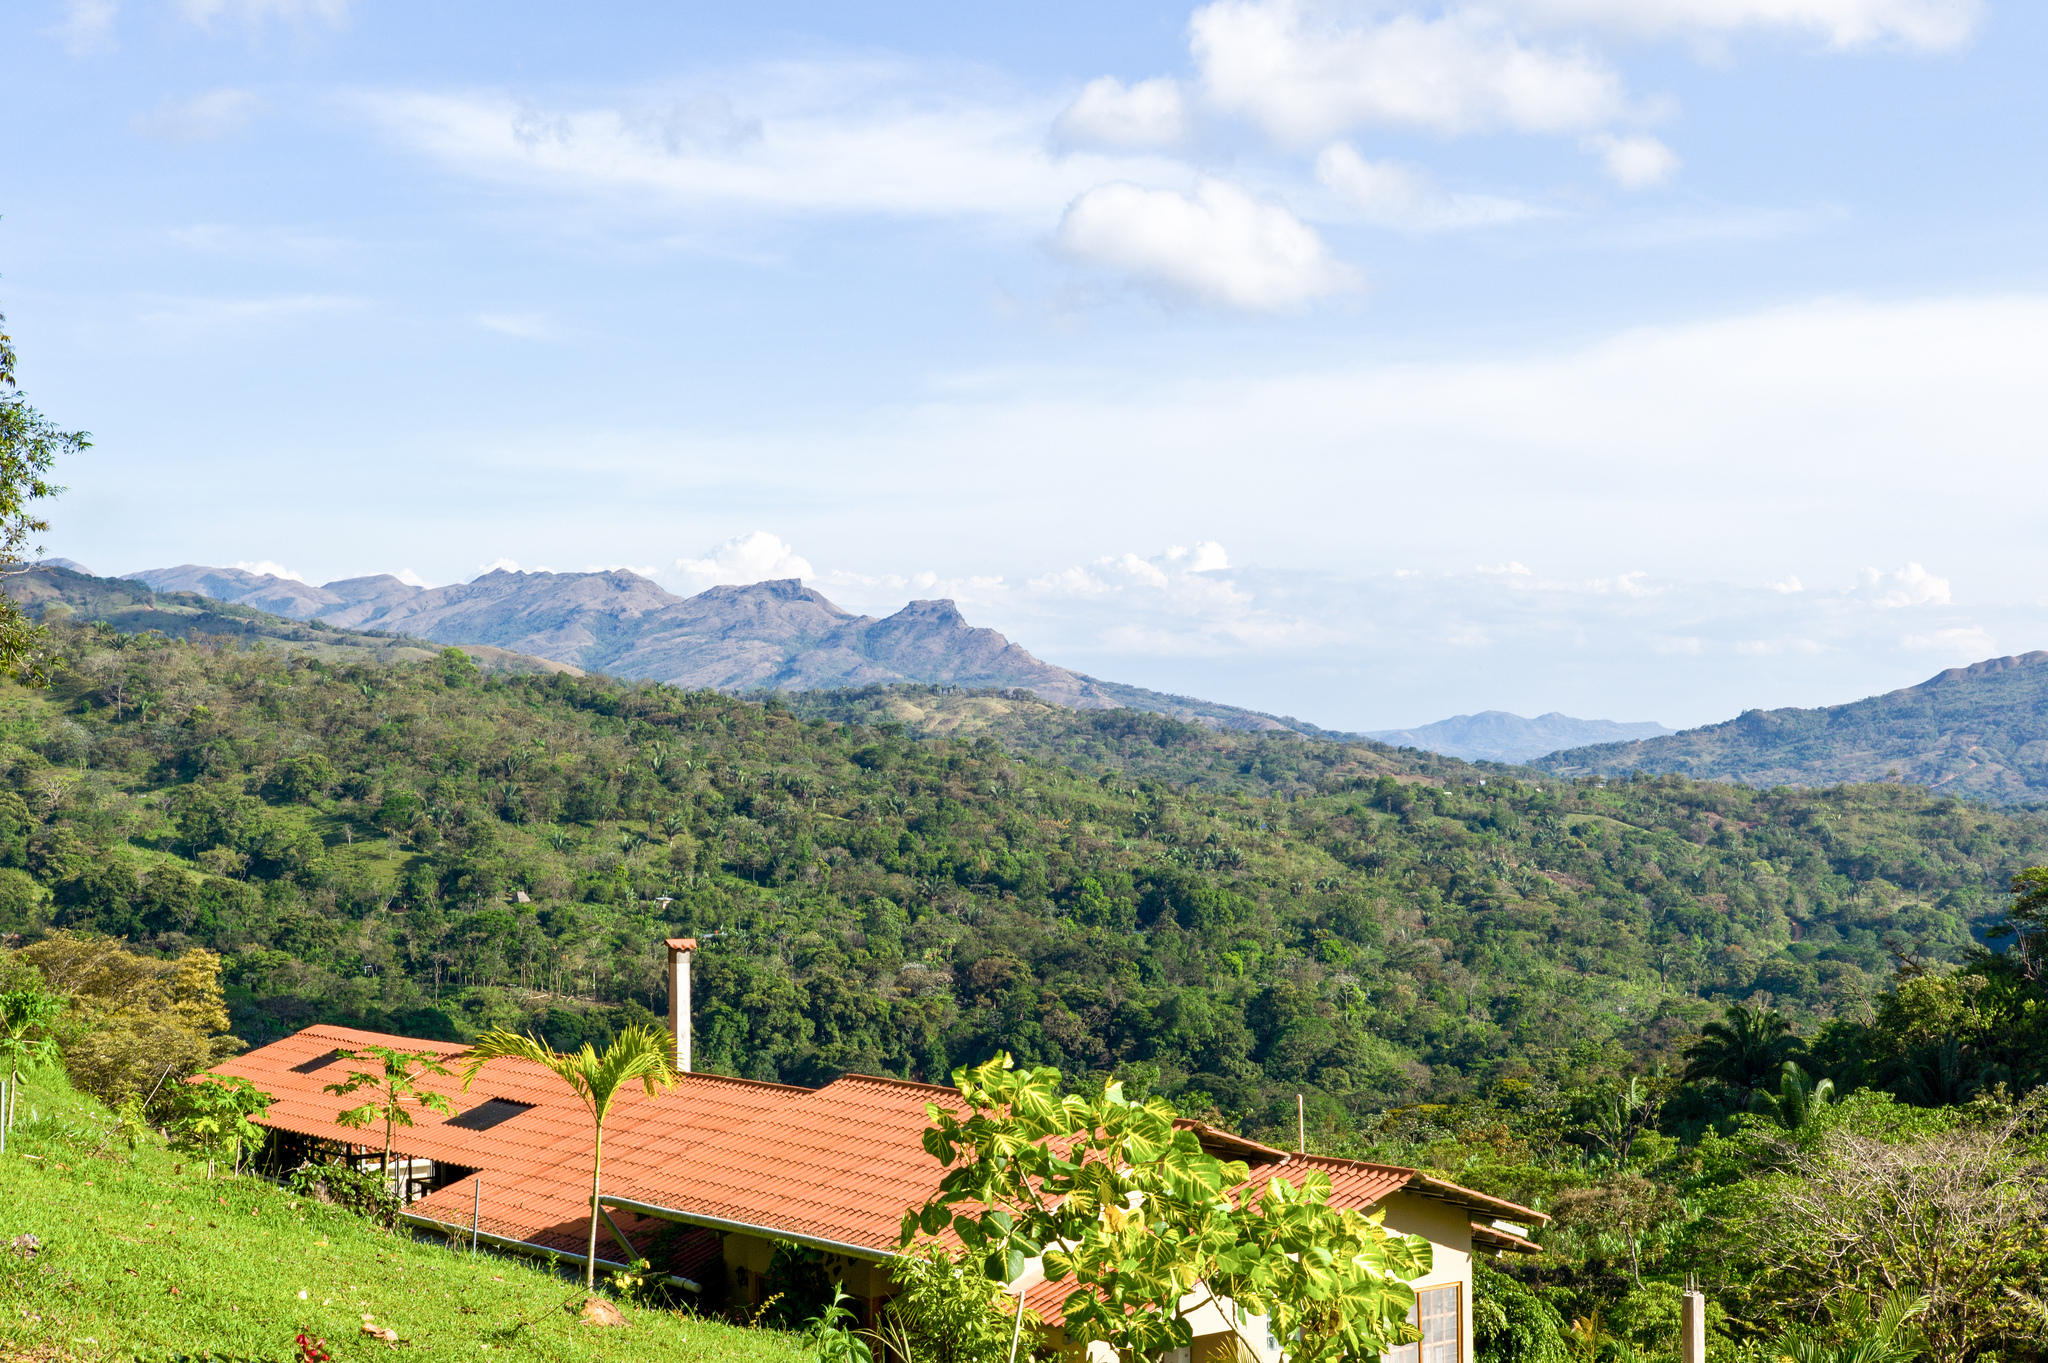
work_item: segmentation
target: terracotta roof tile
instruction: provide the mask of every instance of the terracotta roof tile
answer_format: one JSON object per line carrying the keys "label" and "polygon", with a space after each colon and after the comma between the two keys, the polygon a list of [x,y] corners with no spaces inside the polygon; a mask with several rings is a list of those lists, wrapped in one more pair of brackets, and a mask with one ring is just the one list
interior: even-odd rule
{"label": "terracotta roof tile", "polygon": [[[588,1182],[592,1126],[588,1112],[560,1078],[530,1061],[495,1060],[486,1065],[467,1094],[457,1078],[427,1080],[428,1087],[449,1097],[458,1111],[454,1118],[423,1110],[413,1112],[415,1126],[393,1132],[397,1152],[483,1172],[487,1231],[582,1254],[581,1234],[557,1246],[546,1234],[566,1216],[587,1228]],[[680,1076],[676,1088],[651,1101],[638,1086],[620,1095],[606,1119],[606,1182],[621,1175],[652,1172],[718,1134],[744,1125],[769,1108],[811,1095],[811,1090],[698,1073]],[[463,1046],[322,1025],[216,1065],[214,1073],[248,1078],[276,1099],[260,1124],[300,1134],[381,1150],[382,1128],[351,1130],[334,1121],[336,1113],[361,1101],[323,1092],[324,1085],[344,1080],[352,1066],[344,1060],[307,1070],[307,1066],[336,1051],[379,1045],[455,1057]],[[532,1106],[480,1132],[455,1123],[494,1098]],[[434,1194],[434,1212],[460,1212],[452,1219],[467,1227],[472,1215],[468,1180]]]}
{"label": "terracotta roof tile", "polygon": [[687,1159],[667,1161],[656,1173],[608,1180],[609,1192],[640,1204],[886,1254],[894,1250],[903,1213],[935,1191],[945,1171],[921,1146],[930,1101],[957,1109],[958,1094],[951,1089],[893,1079],[848,1076],[771,1109],[691,1151]]}
{"label": "terracotta roof tile", "polygon": [[[693,1073],[656,1101],[636,1089],[619,1098],[607,1120],[603,1194],[628,1237],[644,1254],[660,1223],[632,1215],[635,1207],[677,1219],[826,1242],[878,1257],[893,1253],[903,1213],[934,1193],[945,1171],[922,1147],[927,1102],[959,1110],[955,1089],[853,1074],[814,1090]],[[480,1132],[428,1112],[397,1134],[397,1150],[482,1173],[482,1231],[580,1257],[587,1232],[591,1122],[581,1104],[557,1077],[529,1061],[492,1061],[466,1095],[452,1078],[437,1085],[466,1115],[494,1097],[532,1107]],[[346,1062],[313,1067],[338,1048],[389,1045],[453,1057],[462,1046],[317,1025],[216,1067],[216,1073],[245,1076],[275,1096],[267,1126],[358,1145],[381,1145],[381,1131],[349,1131],[333,1119],[348,1102],[320,1090],[348,1073]],[[1544,1215],[1407,1168],[1288,1153],[1187,1122],[1219,1154],[1260,1159],[1243,1188],[1317,1169],[1331,1176],[1333,1203],[1365,1211],[1401,1189],[1453,1203],[1478,1221],[1542,1222]],[[476,1184],[466,1178],[413,1205],[410,1214],[439,1225],[469,1226]],[[601,1226],[599,1258],[623,1261],[608,1229]],[[1042,1305],[1035,1287],[1027,1304],[1056,1318],[1059,1289]]]}

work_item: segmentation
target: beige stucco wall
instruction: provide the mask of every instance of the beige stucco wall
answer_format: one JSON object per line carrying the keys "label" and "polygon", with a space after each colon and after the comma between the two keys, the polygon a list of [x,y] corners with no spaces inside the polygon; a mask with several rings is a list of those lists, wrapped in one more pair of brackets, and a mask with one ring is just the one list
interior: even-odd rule
{"label": "beige stucco wall", "polygon": [[[766,1237],[735,1232],[725,1234],[722,1239],[723,1257],[732,1301],[756,1305],[764,1298],[760,1283],[769,1268],[773,1257],[773,1241]],[[883,1265],[847,1256],[827,1254],[827,1271],[850,1297],[866,1299],[891,1295],[896,1291]],[[739,1269],[746,1269],[746,1286],[740,1286]]]}
{"label": "beige stucco wall", "polygon": [[1392,1194],[1381,1205],[1385,1212],[1384,1227],[1391,1233],[1419,1235],[1432,1243],[1432,1261],[1429,1271],[1411,1282],[1419,1290],[1457,1283],[1461,1286],[1460,1363],[1470,1363],[1473,1356],[1472,1335],[1472,1271],[1471,1228],[1468,1214],[1443,1202],[1404,1191]]}

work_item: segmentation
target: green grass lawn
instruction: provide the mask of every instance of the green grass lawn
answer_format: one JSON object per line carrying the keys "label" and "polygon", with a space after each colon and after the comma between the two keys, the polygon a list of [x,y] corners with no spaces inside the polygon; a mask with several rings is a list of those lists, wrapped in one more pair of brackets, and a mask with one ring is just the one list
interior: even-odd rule
{"label": "green grass lawn", "polygon": [[[525,1257],[476,1256],[380,1229],[352,1215],[293,1197],[258,1177],[207,1179],[207,1168],[149,1142],[136,1152],[105,1136],[113,1124],[105,1109],[50,1074],[24,1085],[16,1126],[0,1168],[0,1359],[159,1360],[205,1356],[286,1363],[299,1357],[294,1337],[302,1331],[325,1340],[336,1363],[404,1356],[460,1359],[754,1360],[777,1363],[815,1357],[796,1335],[740,1327],[675,1311],[627,1306],[628,1326],[604,1328],[577,1323],[563,1307],[582,1301],[581,1287]],[[33,1261],[7,1251],[7,1244],[26,1232],[43,1242]],[[366,1315],[401,1336],[395,1346],[361,1333]]]}

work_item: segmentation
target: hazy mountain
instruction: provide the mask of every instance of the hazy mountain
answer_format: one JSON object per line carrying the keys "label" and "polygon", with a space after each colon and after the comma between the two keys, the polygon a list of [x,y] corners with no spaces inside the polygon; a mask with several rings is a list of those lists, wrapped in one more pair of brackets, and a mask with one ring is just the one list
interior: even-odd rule
{"label": "hazy mountain", "polygon": [[356,628],[364,621],[392,610],[420,593],[424,589],[404,582],[389,573],[329,582],[319,591],[338,599],[338,604],[322,606],[317,617],[330,624],[346,628]]}
{"label": "hazy mountain", "polygon": [[189,592],[299,620],[315,618],[325,610],[346,604],[341,596],[296,580],[234,568],[220,568],[189,564],[122,575],[125,579],[141,582],[157,592]]}
{"label": "hazy mountain", "polygon": [[1397,746],[1417,748],[1471,761],[1521,763],[1558,750],[1592,744],[1651,738],[1675,732],[1657,722],[1623,722],[1576,719],[1554,711],[1532,719],[1501,711],[1488,711],[1470,715],[1461,715],[1413,729],[1370,732],[1366,737]]}
{"label": "hazy mountain", "polygon": [[2037,651],[1943,671],[1921,684],[1847,704],[1815,709],[1750,710],[1729,721],[1646,741],[1600,745],[1555,753],[1534,764],[1562,775],[1675,772],[1697,778],[1730,780],[1756,786],[1817,785],[1898,779],[1973,798],[2010,803],[2048,800],[2048,652]]}
{"label": "hazy mountain", "polygon": [[[165,592],[134,579],[100,578],[46,559],[30,569],[7,576],[0,588],[34,620],[68,611],[70,618],[101,622],[124,634],[160,633],[175,638],[207,637],[232,639],[318,657],[332,663],[425,661],[438,655],[441,645],[432,641],[387,634],[366,634],[318,621],[301,621],[195,592]],[[463,643],[462,647],[485,671],[582,673],[572,666],[488,645]]]}
{"label": "hazy mountain", "polygon": [[128,575],[161,591],[186,591],[348,629],[384,632],[467,646],[486,645],[620,677],[730,690],[819,690],[909,683],[1030,690],[1047,702],[1083,709],[1127,707],[1152,711],[1212,727],[1296,732],[1334,738],[1310,723],[1095,679],[1045,662],[996,631],[969,625],[951,601],[916,601],[884,619],[853,615],[795,579],[715,587],[691,597],[680,597],[632,572],[554,573],[491,572],[471,582],[423,590],[384,574],[332,582],[319,587],[243,570],[186,565]]}

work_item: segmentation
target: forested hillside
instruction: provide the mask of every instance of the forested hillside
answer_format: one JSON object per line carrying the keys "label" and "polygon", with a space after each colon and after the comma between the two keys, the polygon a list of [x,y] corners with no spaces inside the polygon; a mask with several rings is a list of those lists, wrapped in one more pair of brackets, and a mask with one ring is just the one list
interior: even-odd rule
{"label": "forested hillside", "polygon": [[1533,765],[1566,777],[1659,771],[1762,786],[1898,780],[1977,800],[2016,804],[2048,801],[2048,652],[2039,651],[1946,670],[1920,684],[1847,704],[1811,709],[1749,710],[1733,720],[1663,737],[1577,748],[1534,759]]}
{"label": "forested hillside", "polygon": [[792,693],[781,699],[800,717],[846,724],[894,726],[912,737],[963,740],[991,737],[1008,752],[1092,775],[1114,772],[1213,792],[1289,796],[1311,794],[1329,782],[1356,782],[1359,778],[1473,775],[1462,763],[1430,753],[1336,735],[1318,739],[1276,724],[1264,730],[1192,721],[1142,708],[1079,710],[1047,702],[1028,692],[903,684]]}
{"label": "forested hillside", "polygon": [[[427,1036],[533,1024],[561,1043],[664,1005],[659,939],[678,932],[699,936],[698,1055],[707,1067],[805,1083],[850,1070],[934,1076],[1001,1047],[1078,1072],[1116,1067],[1258,1123],[1306,1091],[1331,1126],[1392,1100],[1456,1094],[1510,1071],[1555,1081],[1664,1054],[1720,1000],[1767,992],[1797,1018],[1861,1013],[1889,975],[1892,951],[1959,961],[2016,869],[2048,853],[2042,822],[1888,786],[1767,794],[1664,777],[1612,785],[1522,782],[1442,759],[1400,775],[1298,764],[1269,778],[1282,795],[1188,791],[1160,778],[1071,769],[1009,754],[993,737],[914,739],[891,726],[805,721],[782,703],[568,676],[484,676],[458,651],[426,664],[336,666],[312,657],[59,625],[64,666],[51,693],[5,692],[0,916],[17,933],[62,929],[118,934],[165,953],[198,944],[224,953],[237,1034],[258,1042],[323,1016]],[[1228,735],[1131,715],[1114,756],[1131,767],[1214,764],[1216,743],[1240,743],[1249,780],[1268,744],[1310,753],[1302,739]]]}

